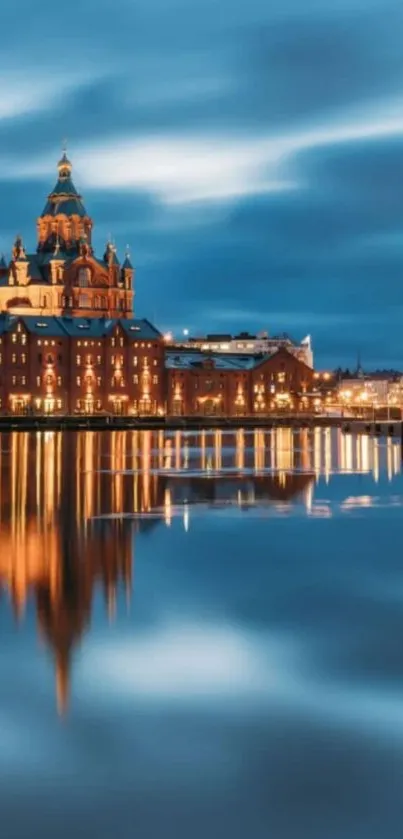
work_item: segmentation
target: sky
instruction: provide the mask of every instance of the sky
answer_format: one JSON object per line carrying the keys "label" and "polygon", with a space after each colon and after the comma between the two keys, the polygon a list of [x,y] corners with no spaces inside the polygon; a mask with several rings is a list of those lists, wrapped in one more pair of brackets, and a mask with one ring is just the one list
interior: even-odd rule
{"label": "sky", "polygon": [[136,270],[136,315],[150,318],[163,331],[199,333],[267,330],[271,335],[285,331],[297,340],[311,334],[317,366],[355,365],[358,352],[364,367],[403,366],[402,164],[403,160],[403,4],[398,0],[254,0],[244,3],[210,0],[85,0],[67,7],[21,0],[2,9],[2,80],[0,96],[0,248],[9,256],[15,234],[20,233],[29,252],[36,247],[36,220],[55,181],[57,161],[65,138],[76,184],[94,221],[94,245],[100,256],[110,233],[122,258],[128,243]]}

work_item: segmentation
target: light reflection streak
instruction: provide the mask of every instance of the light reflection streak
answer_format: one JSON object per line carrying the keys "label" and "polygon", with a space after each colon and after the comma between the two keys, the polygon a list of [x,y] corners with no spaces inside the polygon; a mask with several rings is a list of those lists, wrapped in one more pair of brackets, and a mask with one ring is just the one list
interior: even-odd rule
{"label": "light reflection streak", "polygon": [[[29,595],[36,603],[38,627],[55,659],[58,703],[61,711],[67,706],[71,654],[89,624],[95,589],[103,589],[106,611],[111,621],[119,611],[119,581],[123,580],[126,603],[130,602],[136,530],[161,525],[174,528],[179,515],[187,535],[198,509],[206,514],[215,509],[234,515],[239,508],[284,516],[297,508],[304,515],[326,519],[338,511],[360,511],[378,504],[376,494],[344,495],[337,506],[319,496],[320,478],[329,481],[336,472],[372,472],[374,487],[383,471],[390,481],[401,472],[401,443],[390,438],[384,443],[366,434],[356,437],[327,429],[295,430],[285,427],[266,432],[261,429],[201,432],[191,436],[176,432],[115,431],[103,434],[91,432],[52,434],[16,432],[2,435],[0,458],[0,585],[7,593],[17,617],[22,618]],[[138,516],[134,521],[123,516]],[[396,506],[402,502],[397,495]]]}

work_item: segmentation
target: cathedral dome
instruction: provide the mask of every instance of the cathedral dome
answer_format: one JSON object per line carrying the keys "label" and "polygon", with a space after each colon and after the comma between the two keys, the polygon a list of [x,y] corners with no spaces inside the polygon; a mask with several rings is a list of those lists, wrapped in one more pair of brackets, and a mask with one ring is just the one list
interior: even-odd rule
{"label": "cathedral dome", "polygon": [[76,215],[82,218],[87,216],[81,197],[77,191],[71,177],[72,169],[72,165],[64,151],[62,158],[59,161],[57,166],[58,170],[58,180],[53,190],[49,196],[41,217],[61,215],[71,216]]}

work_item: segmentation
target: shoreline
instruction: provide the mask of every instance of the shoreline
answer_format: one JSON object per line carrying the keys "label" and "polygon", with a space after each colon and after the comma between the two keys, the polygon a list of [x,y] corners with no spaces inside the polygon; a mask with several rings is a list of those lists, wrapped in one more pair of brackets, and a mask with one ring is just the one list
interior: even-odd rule
{"label": "shoreline", "polygon": [[206,430],[269,429],[285,427],[296,429],[339,428],[346,433],[351,431],[383,436],[402,436],[403,430],[402,420],[392,419],[378,419],[374,420],[339,417],[329,417],[313,415],[276,415],[262,417],[248,416],[227,418],[223,417],[183,417],[167,416],[159,417],[105,416],[0,416],[0,432],[17,431],[73,431],[82,430],[95,431],[132,430],[201,431]]}

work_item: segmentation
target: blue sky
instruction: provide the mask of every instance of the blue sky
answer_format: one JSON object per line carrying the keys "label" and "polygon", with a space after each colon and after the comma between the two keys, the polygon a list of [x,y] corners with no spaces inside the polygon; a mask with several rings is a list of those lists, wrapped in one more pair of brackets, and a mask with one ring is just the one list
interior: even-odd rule
{"label": "blue sky", "polygon": [[136,269],[136,313],[154,320],[163,330],[228,331],[241,328],[288,332],[298,338],[311,333],[319,366],[354,363],[359,350],[364,365],[403,365],[402,165],[403,161],[403,5],[395,0],[276,0],[233,4],[225,0],[135,0],[86,0],[70,8],[21,1],[2,10],[2,81],[0,99],[0,174],[1,202],[0,247],[9,254],[15,233],[21,232],[29,250],[35,245],[35,220],[55,179],[55,165],[65,136],[74,166],[74,179],[95,222],[95,247],[100,252],[110,231],[121,255],[129,242]]}

